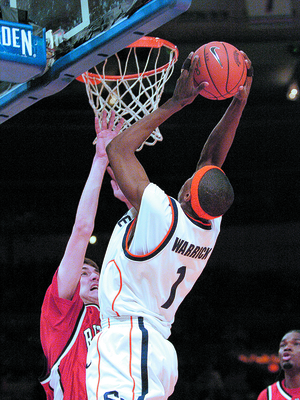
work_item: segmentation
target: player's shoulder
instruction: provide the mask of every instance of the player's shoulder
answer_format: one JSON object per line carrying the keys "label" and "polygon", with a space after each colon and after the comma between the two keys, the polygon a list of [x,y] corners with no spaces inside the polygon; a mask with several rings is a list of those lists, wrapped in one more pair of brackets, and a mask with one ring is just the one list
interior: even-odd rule
{"label": "player's shoulder", "polygon": [[162,208],[164,204],[169,205],[170,199],[168,195],[157,185],[153,183],[149,183],[145,189],[143,195],[142,199],[141,208],[146,209],[162,210],[164,208]]}
{"label": "player's shoulder", "polygon": [[146,187],[144,191],[144,195],[147,196],[153,195],[156,194],[161,194],[165,196],[166,196],[165,192],[156,184],[152,182],[150,182]]}
{"label": "player's shoulder", "polygon": [[[274,383],[265,388],[259,395],[257,399],[258,400],[267,400],[271,399],[274,400],[283,399],[290,398],[285,395],[290,396],[286,393],[285,392],[283,386],[282,387],[282,382],[278,381]],[[285,393],[285,394],[283,397],[282,393]]]}
{"label": "player's shoulder", "polygon": [[212,226],[219,230],[220,230],[222,221],[222,216],[221,216],[219,217],[218,217],[212,220],[211,221]]}
{"label": "player's shoulder", "polygon": [[100,311],[100,307],[97,304],[93,303],[87,303],[89,304],[84,304],[84,308],[94,313],[94,312],[98,312]]}
{"label": "player's shoulder", "polygon": [[259,395],[257,399],[258,400],[268,400],[267,388],[265,388]]}

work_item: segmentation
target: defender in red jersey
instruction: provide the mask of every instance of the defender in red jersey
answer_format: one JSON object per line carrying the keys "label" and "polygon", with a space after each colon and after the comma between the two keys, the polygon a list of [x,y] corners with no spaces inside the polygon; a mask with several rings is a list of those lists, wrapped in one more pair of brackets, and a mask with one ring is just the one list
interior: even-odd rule
{"label": "defender in red jersey", "polygon": [[[86,362],[87,350],[92,339],[100,329],[98,298],[99,269],[96,263],[89,259],[85,258],[87,247],[94,228],[94,224],[102,181],[109,162],[104,148],[112,138],[118,134],[122,126],[122,121],[113,129],[114,114],[107,127],[107,115],[104,111],[102,118],[102,125],[100,130],[99,120],[95,119],[95,124],[97,135],[96,151],[88,178],[81,196],[76,215],[75,223],[62,260],[46,293],[42,307],[41,314],[40,329],[41,341],[46,360],[46,374],[41,381],[47,396],[47,400],[83,400],[87,398],[86,389]],[[114,180],[112,171],[108,170],[113,179],[112,185],[115,196],[130,206]]]}
{"label": "defender in red jersey", "polygon": [[269,386],[260,393],[257,400],[300,400],[300,330],[293,330],[286,333],[281,340],[279,347],[279,355],[280,365],[284,373],[284,379]]}

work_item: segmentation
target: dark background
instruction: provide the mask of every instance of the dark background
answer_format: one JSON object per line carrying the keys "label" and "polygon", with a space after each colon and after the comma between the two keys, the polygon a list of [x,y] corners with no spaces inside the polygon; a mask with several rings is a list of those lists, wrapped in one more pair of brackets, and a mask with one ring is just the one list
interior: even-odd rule
{"label": "dark background", "polygon": [[[286,100],[286,91],[299,59],[299,2],[287,2],[291,7],[290,15],[279,15],[272,11],[263,17],[255,18],[249,15],[245,1],[218,1],[193,1],[190,10],[152,33],[177,44],[180,56],[173,75],[166,87],[162,101],[166,100],[172,92],[183,61],[189,52],[212,40],[228,41],[246,52],[253,62],[255,74],[252,90],[235,139],[224,168],[235,189],[235,202],[224,218],[220,238],[207,266],[192,292],[179,309],[171,338],[178,352],[180,379],[172,398],[254,399],[265,386],[277,379],[277,374],[268,372],[267,364],[245,363],[238,360],[240,355],[276,354],[280,339],[287,330],[300,327],[299,312],[299,174],[299,134],[300,112],[299,103]],[[86,95],[84,85],[74,80],[64,91],[39,102],[1,125],[0,160],[1,219],[1,348],[2,352],[1,383],[2,399],[44,399],[38,380],[43,371],[43,360],[39,340],[39,313],[45,291],[59,263],[72,228],[78,202],[93,159],[94,116]],[[164,140],[153,147],[145,147],[138,155],[150,178],[172,196],[176,196],[184,180],[192,174],[207,136],[222,116],[230,101],[211,101],[200,97],[160,127]],[[108,239],[115,223],[125,210],[125,206],[113,198],[109,180],[106,175],[102,188],[96,224],[97,244],[88,248],[88,255],[100,263]],[[207,395],[211,375],[216,389],[220,380],[223,395]],[[275,7],[279,2],[261,2]]]}

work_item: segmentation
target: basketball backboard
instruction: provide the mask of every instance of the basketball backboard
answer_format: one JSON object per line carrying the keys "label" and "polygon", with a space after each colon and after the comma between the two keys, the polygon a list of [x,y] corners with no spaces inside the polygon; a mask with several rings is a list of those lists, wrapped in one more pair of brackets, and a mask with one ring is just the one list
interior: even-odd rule
{"label": "basketball backboard", "polygon": [[[192,0],[109,0],[105,1],[95,0],[0,0],[1,12],[0,21],[4,24],[14,24],[15,33],[20,28],[20,24],[30,24],[37,32],[37,37],[46,37],[47,48],[44,55],[47,55],[47,66],[40,63],[36,76],[22,83],[10,82],[0,82],[0,124],[43,98],[54,94],[63,89],[78,76],[135,41],[151,32],[187,10]],[[19,68],[24,72],[24,67],[15,56],[6,53],[5,58],[12,57],[12,63],[8,66],[14,70]],[[0,69],[7,68],[4,63],[1,68],[1,59],[3,62],[3,48],[6,52],[10,49],[4,48],[3,28],[0,32]]]}

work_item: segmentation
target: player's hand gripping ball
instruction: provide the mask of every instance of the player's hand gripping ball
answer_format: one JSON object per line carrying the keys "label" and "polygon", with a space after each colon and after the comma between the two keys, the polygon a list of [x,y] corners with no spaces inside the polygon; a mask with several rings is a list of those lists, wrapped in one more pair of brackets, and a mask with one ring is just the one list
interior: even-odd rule
{"label": "player's hand gripping ball", "polygon": [[197,49],[194,55],[199,55],[199,60],[196,66],[194,74],[194,80],[196,86],[205,81],[210,84],[199,93],[204,97],[213,100],[221,100],[229,98],[235,95],[238,91],[239,87],[245,84],[247,73],[247,69],[244,58],[239,50],[229,43],[215,41],[206,44]]}

